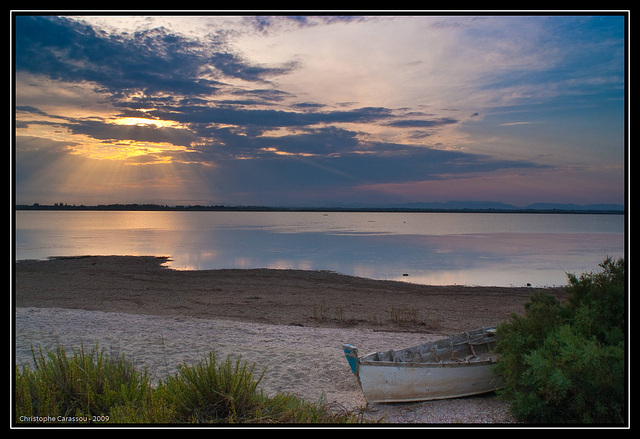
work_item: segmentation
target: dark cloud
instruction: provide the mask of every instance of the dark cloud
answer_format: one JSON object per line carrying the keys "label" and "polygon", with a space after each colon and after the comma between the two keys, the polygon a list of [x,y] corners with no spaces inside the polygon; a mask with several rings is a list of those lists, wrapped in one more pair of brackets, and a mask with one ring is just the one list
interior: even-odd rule
{"label": "dark cloud", "polygon": [[[536,166],[528,162],[504,161],[484,156],[423,148],[417,151],[408,151],[402,145],[381,144],[370,146],[377,154],[361,154],[354,152],[343,153],[338,156],[326,155],[303,156],[297,155],[281,155],[265,152],[251,160],[219,159],[216,172],[211,174],[211,184],[218,189],[230,193],[285,193],[309,190],[337,194],[350,187],[363,186],[371,184],[404,183],[411,181],[419,181],[457,179],[461,176],[494,171],[506,168],[531,168]],[[346,146],[354,144],[345,139]],[[321,144],[319,137],[313,143]],[[320,136],[328,133],[315,133]]]}
{"label": "dark cloud", "polygon": [[32,106],[17,106],[16,109],[17,112],[27,113],[31,113],[41,115],[46,115],[46,113]]}
{"label": "dark cloud", "polygon": [[427,128],[458,123],[458,120],[450,118],[441,118],[434,120],[419,120],[407,119],[394,121],[387,124],[389,126],[399,127],[418,128]]}
{"label": "dark cloud", "polygon": [[[202,160],[222,164],[217,170],[227,169],[234,170],[227,177],[233,180],[233,175],[243,176],[240,185],[249,184],[245,179],[253,180],[254,176],[272,172],[280,180],[286,180],[289,184],[331,186],[343,184],[363,184],[400,182],[450,178],[459,175],[494,171],[507,168],[531,168],[539,166],[526,161],[503,160],[481,155],[385,142],[368,142],[360,140],[357,132],[335,127],[306,129],[299,133],[274,137],[262,137],[248,136],[229,127],[210,129],[207,133],[214,141],[195,146]],[[263,185],[273,185],[273,181],[264,181]],[[254,160],[234,160],[238,158]]]}
{"label": "dark cloud", "polygon": [[232,93],[233,94],[241,95],[245,98],[254,98],[258,99],[261,103],[268,102],[280,102],[287,98],[287,97],[291,97],[291,94],[280,90],[264,89],[256,89],[254,90],[238,90]]}
{"label": "dark cloud", "polygon": [[383,108],[373,108],[369,107],[345,111],[313,112],[301,112],[267,109],[255,109],[233,106],[218,106],[214,107],[196,106],[184,106],[182,107],[166,107],[160,110],[152,111],[148,113],[163,120],[171,120],[183,123],[197,123],[226,124],[259,127],[265,129],[272,129],[282,127],[301,127],[323,123],[368,123],[391,117],[391,111]]}
{"label": "dark cloud", "polygon": [[327,128],[312,129],[303,133],[262,140],[267,146],[287,153],[298,154],[309,154],[325,156],[330,155],[341,155],[357,151],[360,145],[355,132],[334,127],[325,127]]}
{"label": "dark cloud", "polygon": [[212,144],[207,144],[197,147],[203,156],[215,161],[232,157],[273,158],[279,154],[329,156],[340,157],[358,151],[361,145],[355,132],[334,127],[324,127],[326,128],[308,129],[301,133],[274,137],[263,137],[247,136],[232,129],[226,128],[211,130],[209,134],[217,141]]}
{"label": "dark cloud", "polygon": [[166,142],[174,145],[187,146],[198,139],[193,133],[184,129],[178,129],[167,127],[159,127],[152,125],[120,125],[90,120],[81,120],[74,123],[63,124],[74,134],[81,134],[88,135],[99,140],[108,140],[112,141],[127,140],[149,142]]}
{"label": "dark cloud", "polygon": [[256,16],[246,17],[245,21],[253,27],[257,31],[263,33],[269,32],[272,28],[278,28],[282,26],[292,25],[302,27],[309,27],[321,24],[327,24],[343,22],[365,21],[370,18],[364,16],[332,15],[282,15],[276,16],[258,15]]}
{"label": "dark cloud", "polygon": [[208,41],[207,45],[172,34],[164,28],[157,28],[136,33],[132,35],[109,35],[95,30],[90,26],[62,17],[17,15],[15,19],[15,36],[16,70],[44,75],[54,79],[69,81],[92,81],[109,92],[121,94],[131,90],[142,90],[148,94],[164,92],[181,94],[186,96],[215,94],[220,84],[216,78],[232,77],[249,81],[260,82],[271,76],[285,73],[295,66],[266,67],[253,65],[226,50],[222,41]]}

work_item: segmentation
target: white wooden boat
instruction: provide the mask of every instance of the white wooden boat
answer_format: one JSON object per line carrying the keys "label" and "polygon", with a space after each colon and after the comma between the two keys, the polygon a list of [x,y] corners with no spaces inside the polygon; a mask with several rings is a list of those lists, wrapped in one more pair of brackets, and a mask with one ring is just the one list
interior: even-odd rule
{"label": "white wooden boat", "polygon": [[360,357],[357,348],[348,344],[343,345],[345,354],[352,371],[356,376],[368,403],[405,402],[462,397],[494,391],[502,386],[502,380],[496,373],[494,368],[497,358],[493,350],[496,340],[495,328],[482,328],[453,335],[444,339],[397,351],[376,352]]}

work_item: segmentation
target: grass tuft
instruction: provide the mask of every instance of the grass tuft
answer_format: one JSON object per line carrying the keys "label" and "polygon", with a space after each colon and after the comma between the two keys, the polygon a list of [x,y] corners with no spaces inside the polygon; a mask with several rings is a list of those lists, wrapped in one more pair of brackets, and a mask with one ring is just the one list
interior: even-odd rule
{"label": "grass tuft", "polygon": [[34,368],[24,365],[16,368],[15,383],[16,423],[31,423],[43,418],[72,420],[76,422],[107,422],[121,424],[245,423],[250,424],[272,424],[291,423],[295,424],[354,423],[367,422],[361,414],[325,404],[322,399],[314,403],[307,402],[293,395],[281,393],[269,398],[257,389],[265,371],[255,378],[254,367],[238,360],[234,362],[228,357],[224,362],[218,363],[214,353],[196,364],[179,366],[177,373],[162,380],[154,388],[146,371],[140,372],[125,357],[107,357],[97,346],[88,352],[82,347],[69,356],[61,346],[49,352],[32,348]]}

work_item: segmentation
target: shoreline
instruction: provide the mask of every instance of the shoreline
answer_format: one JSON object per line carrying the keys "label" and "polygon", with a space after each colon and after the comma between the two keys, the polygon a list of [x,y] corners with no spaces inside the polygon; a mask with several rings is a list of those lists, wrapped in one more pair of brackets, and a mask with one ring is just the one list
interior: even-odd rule
{"label": "shoreline", "polygon": [[[540,288],[525,287],[433,286],[397,281],[368,279],[326,271],[267,269],[227,269],[192,271],[174,269],[163,266],[170,258],[150,256],[80,256],[51,258],[46,260],[23,260],[15,263],[15,307],[54,307],[140,314],[208,318],[309,327],[362,328],[386,331],[401,331],[431,333],[445,335],[485,326],[493,326],[510,317],[512,313],[521,313],[531,294]],[[563,288],[545,288],[562,298]]]}
{"label": "shoreline", "polygon": [[[533,288],[432,286],[359,278],[330,272],[268,269],[242,270],[179,271],[161,266],[168,258],[121,256],[58,257],[43,261],[20,261],[15,264],[16,359],[28,361],[31,345],[52,348],[61,343],[68,349],[96,346],[124,353],[158,376],[172,372],[177,364],[202,360],[212,350],[219,359],[230,356],[255,365],[258,372],[266,371],[260,386],[266,393],[289,392],[311,401],[323,400],[351,410],[367,405],[340,348],[343,342],[353,344],[365,351],[393,349],[410,346],[482,326],[492,326],[523,310]],[[489,393],[483,396],[402,404],[378,404],[366,406],[367,416],[387,422],[424,424],[473,423],[509,424],[514,422],[505,403]],[[561,298],[563,290],[553,289]]]}

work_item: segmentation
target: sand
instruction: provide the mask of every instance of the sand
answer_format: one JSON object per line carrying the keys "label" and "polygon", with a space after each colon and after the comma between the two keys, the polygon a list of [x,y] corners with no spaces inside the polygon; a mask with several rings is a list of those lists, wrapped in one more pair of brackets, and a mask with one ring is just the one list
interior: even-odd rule
{"label": "sand", "polygon": [[29,363],[32,345],[51,349],[60,344],[69,349],[99,345],[102,349],[126,356],[149,371],[154,379],[174,373],[177,365],[202,360],[212,351],[221,359],[240,359],[255,367],[256,376],[265,371],[259,387],[266,393],[289,392],[311,401],[321,398],[339,408],[351,409],[364,408],[368,417],[390,423],[417,424],[510,424],[515,422],[508,412],[508,405],[493,395],[405,404],[383,404],[367,405],[341,350],[341,343],[350,343],[365,352],[410,346],[468,329],[494,325],[522,311],[533,290],[528,288],[429,286],[400,282],[371,280],[322,271],[276,270],[229,270],[179,271],[165,268],[166,257],[90,256],[36,261],[21,261],[15,264],[15,325],[16,361]]}

